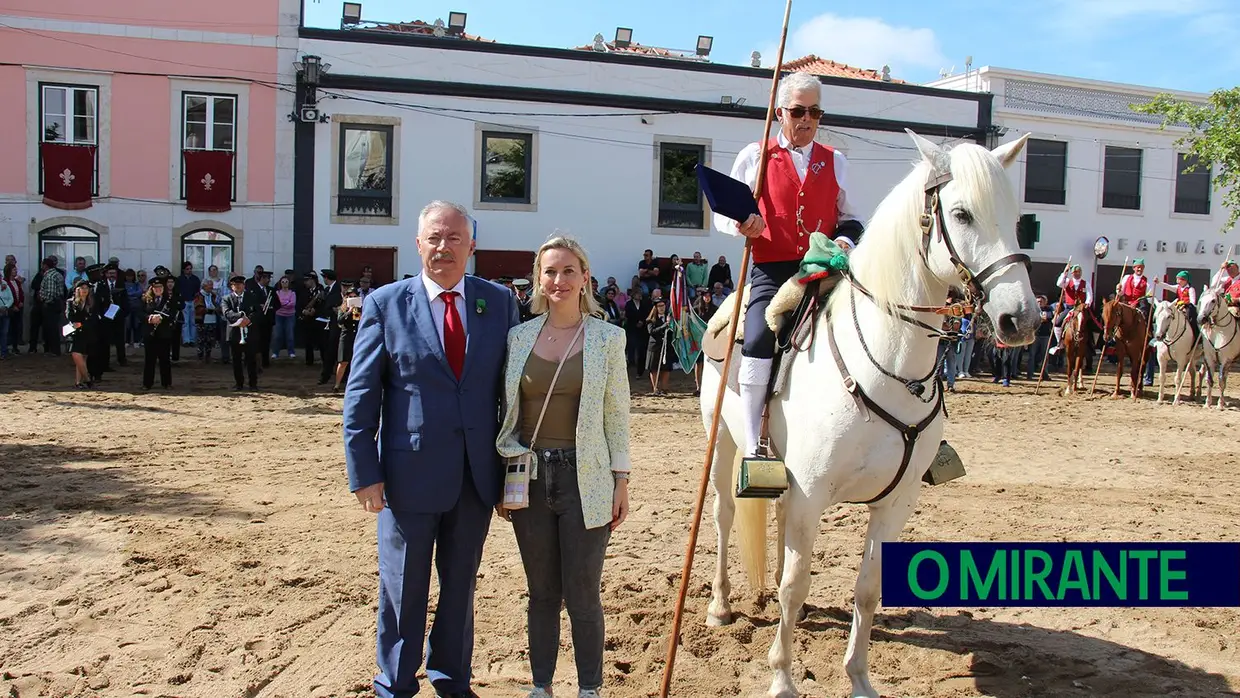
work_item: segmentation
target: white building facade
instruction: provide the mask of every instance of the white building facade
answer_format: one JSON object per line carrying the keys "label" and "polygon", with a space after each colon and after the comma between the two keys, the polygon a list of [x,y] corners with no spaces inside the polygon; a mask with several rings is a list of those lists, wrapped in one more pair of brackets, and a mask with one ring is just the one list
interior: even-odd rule
{"label": "white building facade", "polygon": [[[742,242],[714,231],[693,170],[697,162],[727,173],[740,149],[759,138],[771,86],[771,69],[716,65],[708,62],[603,51],[540,48],[376,31],[302,29],[300,50],[331,65],[314,92],[327,123],[298,124],[297,171],[305,176],[296,188],[296,248],[312,255],[315,266],[334,266],[344,279],[369,263],[379,277],[417,273],[421,266],[414,242],[418,212],[429,200],[445,199],[465,204],[477,216],[475,273],[488,278],[530,275],[533,252],[556,230],[580,238],[591,254],[594,277],[627,287],[645,248],[662,258],[700,253],[710,262],[726,255],[736,277]],[[864,218],[909,170],[916,157],[906,126],[938,142],[987,141],[992,96],[878,80],[822,77],[824,114],[818,140],[841,150],[851,161],[845,181]]]}
{"label": "white building facade", "polygon": [[[1096,271],[1095,289],[1099,298],[1113,291],[1125,259],[1145,258],[1148,276],[1171,279],[1182,269],[1190,272],[1192,283],[1200,289],[1227,256],[1240,254],[1240,245],[1222,234],[1227,215],[1214,188],[1214,169],[1200,168],[1190,174],[1183,173],[1193,159],[1173,143],[1187,131],[1171,127],[1160,131],[1161,119],[1132,111],[1128,105],[1146,103],[1162,91],[1182,100],[1206,101],[1207,95],[1041,74],[986,66],[969,74],[944,78],[932,86],[994,94],[994,119],[1007,142],[1028,133],[1031,137],[1018,165],[1009,171],[1024,213],[1034,215],[1040,224],[1040,239],[1028,253],[1035,261],[1034,287],[1041,293],[1058,294],[1053,284],[1068,258],[1081,265],[1087,278]],[[1106,257],[1097,264],[1092,250],[1099,236],[1107,238],[1111,247]]]}

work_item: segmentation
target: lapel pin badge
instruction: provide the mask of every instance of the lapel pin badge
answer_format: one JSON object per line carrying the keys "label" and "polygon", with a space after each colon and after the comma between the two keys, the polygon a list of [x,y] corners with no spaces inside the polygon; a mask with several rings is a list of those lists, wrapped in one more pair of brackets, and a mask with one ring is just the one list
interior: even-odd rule
{"label": "lapel pin badge", "polygon": [[476,299],[476,313],[480,315],[484,312],[486,307],[486,303],[485,299]]}

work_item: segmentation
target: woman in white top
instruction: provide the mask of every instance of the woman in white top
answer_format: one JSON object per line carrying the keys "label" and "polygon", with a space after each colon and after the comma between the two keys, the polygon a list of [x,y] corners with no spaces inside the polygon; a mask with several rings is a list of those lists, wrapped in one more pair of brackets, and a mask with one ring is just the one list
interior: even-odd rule
{"label": "woman in white top", "polygon": [[568,608],[577,673],[579,698],[598,698],[603,680],[604,621],[600,585],[606,549],[612,533],[622,524],[629,510],[629,385],[625,363],[625,330],[604,320],[589,286],[589,262],[584,250],[574,240],[556,237],[544,244],[535,258],[532,310],[537,317],[510,330],[506,360],[504,417],[497,440],[497,449],[506,459],[532,451],[537,458],[530,476],[528,507],[509,511],[498,505],[497,514],[513,523],[529,588],[528,623],[529,652],[534,688],[530,698],[550,698],[558,652],[562,605]]}

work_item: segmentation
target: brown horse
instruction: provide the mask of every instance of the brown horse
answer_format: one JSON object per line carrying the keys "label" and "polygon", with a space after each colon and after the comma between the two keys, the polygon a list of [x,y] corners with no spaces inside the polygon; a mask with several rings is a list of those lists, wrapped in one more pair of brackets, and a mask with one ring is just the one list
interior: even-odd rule
{"label": "brown horse", "polygon": [[1131,381],[1131,393],[1133,400],[1137,400],[1142,393],[1141,382],[1141,372],[1144,366],[1143,359],[1148,348],[1146,340],[1147,334],[1147,316],[1134,307],[1121,302],[1117,298],[1104,302],[1102,316],[1104,327],[1104,339],[1114,341],[1118,361],[1116,371],[1116,386],[1112,397],[1119,397],[1125,358],[1131,363],[1130,377]]}
{"label": "brown horse", "polygon": [[1062,343],[1065,356],[1066,385],[1063,391],[1063,396],[1084,390],[1083,384],[1085,371],[1086,360],[1092,350],[1092,332],[1090,328],[1092,317],[1089,307],[1082,303],[1074,307],[1066,316],[1063,321]]}

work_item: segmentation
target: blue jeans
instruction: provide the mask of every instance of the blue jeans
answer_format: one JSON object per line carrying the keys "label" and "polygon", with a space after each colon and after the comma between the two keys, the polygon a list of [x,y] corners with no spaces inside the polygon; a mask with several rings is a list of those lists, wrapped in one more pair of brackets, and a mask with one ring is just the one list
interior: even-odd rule
{"label": "blue jeans", "polygon": [[197,335],[195,322],[193,322],[194,314],[194,305],[192,300],[184,302],[184,316],[190,320],[185,322],[182,329],[182,343],[192,344],[196,344]]}
{"label": "blue jeans", "polygon": [[957,374],[969,375],[976,341],[974,337],[969,337],[956,343],[957,363]]}
{"label": "blue jeans", "polygon": [[295,355],[295,335],[296,319],[295,315],[284,316],[276,315],[273,336],[271,346],[272,355],[278,355],[281,347],[285,347],[290,357]]}
{"label": "blue jeans", "polygon": [[10,316],[7,314],[0,316],[0,357],[7,357],[9,352],[9,345],[8,338],[10,323]]}

